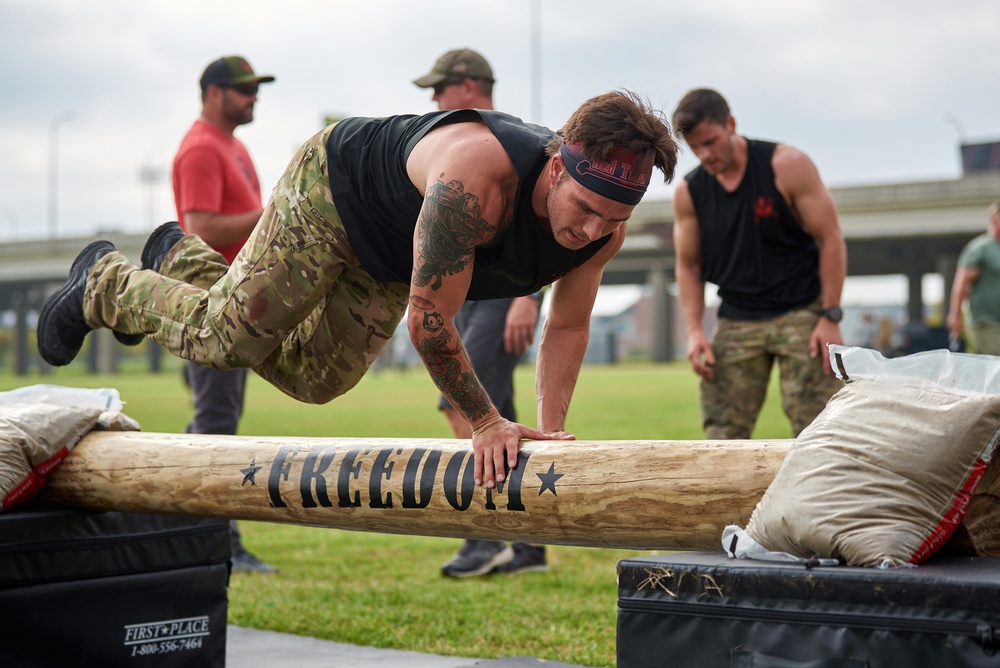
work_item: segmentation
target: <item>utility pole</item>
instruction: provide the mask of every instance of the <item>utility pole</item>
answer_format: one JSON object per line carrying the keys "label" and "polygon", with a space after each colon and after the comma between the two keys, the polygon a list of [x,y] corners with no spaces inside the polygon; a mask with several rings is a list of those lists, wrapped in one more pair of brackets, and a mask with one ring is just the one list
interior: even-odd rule
{"label": "utility pole", "polygon": [[50,240],[54,241],[57,237],[58,219],[58,132],[61,125],[73,118],[73,111],[65,110],[50,121],[49,130],[49,170],[48,227]]}
{"label": "utility pole", "polygon": [[542,0],[530,0],[531,4],[530,30],[531,92],[532,122],[543,125],[542,112],[542,86],[541,63],[541,10]]}

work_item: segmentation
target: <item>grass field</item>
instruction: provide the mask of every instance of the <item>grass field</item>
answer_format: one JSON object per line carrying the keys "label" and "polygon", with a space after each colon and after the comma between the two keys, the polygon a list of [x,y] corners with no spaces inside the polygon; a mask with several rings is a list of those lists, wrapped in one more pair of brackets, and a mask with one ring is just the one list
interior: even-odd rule
{"label": "grass field", "polygon": [[[230,583],[229,623],[363,645],[484,658],[524,655],[592,666],[614,666],[617,599],[614,568],[618,560],[642,553],[589,548],[549,547],[549,572],[455,580],[440,576],[439,569],[461,543],[456,539],[372,534],[274,524],[241,522],[247,547],[281,571],[278,575],[234,574]],[[445,421],[435,409],[437,393],[422,367],[405,371],[390,370],[370,373],[354,391],[326,406],[305,406],[289,398],[252,376],[240,433],[258,435],[390,437],[450,437]],[[584,367],[570,412],[567,428],[582,439],[701,439],[696,379],[685,362],[662,364],[628,364]],[[20,377],[0,374],[0,391],[35,383],[117,388],[126,404],[125,411],[150,432],[182,432],[190,416],[190,401],[178,367],[173,363],[163,374],[124,373],[113,376],[87,376],[74,369],[57,370],[52,375]],[[754,436],[761,438],[791,437],[773,387]],[[535,425],[533,367],[521,366],[516,377],[519,416],[525,424]]]}

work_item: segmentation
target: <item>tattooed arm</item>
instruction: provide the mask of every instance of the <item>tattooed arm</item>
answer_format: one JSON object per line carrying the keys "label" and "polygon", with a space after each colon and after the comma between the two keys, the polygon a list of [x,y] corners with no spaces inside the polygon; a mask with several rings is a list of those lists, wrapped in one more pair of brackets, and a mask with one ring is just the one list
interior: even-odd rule
{"label": "tattooed arm", "polygon": [[496,410],[475,375],[454,324],[454,317],[463,302],[471,277],[471,267],[476,247],[494,235],[497,228],[484,219],[476,195],[465,192],[462,181],[454,180],[447,183],[439,181],[428,187],[415,231],[414,266],[411,283],[410,308],[411,315],[409,324],[411,337],[434,382],[473,426]]}
{"label": "tattooed arm", "polygon": [[466,192],[462,182],[455,179],[446,183],[439,181],[428,187],[415,231],[414,266],[411,283],[408,325],[411,338],[434,382],[454,407],[472,425],[476,483],[492,487],[505,480],[505,466],[515,467],[519,442],[522,437],[546,438],[542,433],[503,419],[475,374],[454,323],[454,317],[462,304],[470,282],[475,248],[493,237],[497,228],[486,220],[474,194]]}

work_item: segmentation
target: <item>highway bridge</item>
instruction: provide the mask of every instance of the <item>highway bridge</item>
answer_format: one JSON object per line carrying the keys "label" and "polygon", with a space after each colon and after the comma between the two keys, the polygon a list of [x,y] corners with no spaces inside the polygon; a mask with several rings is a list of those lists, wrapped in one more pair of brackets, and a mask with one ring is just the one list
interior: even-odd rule
{"label": "highway bridge", "polygon": [[[909,286],[907,310],[911,322],[922,323],[924,308],[921,286],[924,274],[939,274],[944,278],[946,302],[959,252],[970,239],[985,231],[987,205],[1000,198],[1000,172],[974,173],[952,180],[832,188],[848,250],[848,276],[905,275]],[[671,359],[673,319],[679,317],[668,288],[673,279],[674,257],[672,240],[673,210],[671,200],[643,201],[634,211],[625,245],[608,266],[603,280],[607,284],[649,284],[652,289],[653,318],[652,322],[653,360],[662,361]],[[0,310],[15,313],[15,370],[23,372],[34,353],[28,346],[30,328],[44,299],[65,280],[71,262],[90,238],[11,242],[0,246]],[[138,259],[147,234],[101,234],[131,258]],[[99,369],[112,369],[116,343],[111,336],[101,336],[96,350]]]}

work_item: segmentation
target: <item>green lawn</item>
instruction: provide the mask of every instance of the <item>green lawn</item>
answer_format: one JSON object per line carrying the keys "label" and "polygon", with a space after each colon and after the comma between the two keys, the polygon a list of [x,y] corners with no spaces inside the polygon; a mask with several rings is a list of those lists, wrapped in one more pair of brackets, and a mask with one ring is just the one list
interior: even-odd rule
{"label": "green lawn", "polygon": [[[262,523],[242,523],[245,543],[253,552],[282,570],[278,575],[233,574],[229,599],[229,623],[363,645],[484,658],[525,655],[591,666],[615,665],[616,588],[614,567],[619,559],[642,553],[591,548],[549,547],[549,572],[453,580],[439,576],[440,567],[459,546],[460,540],[375,534]],[[306,406],[289,398],[252,376],[241,433],[259,435],[395,437],[450,437],[450,432],[435,407],[437,394],[423,368],[371,372],[354,391],[326,406]],[[566,426],[581,439],[701,439],[696,379],[685,361],[661,365],[632,363],[583,368]],[[86,387],[115,387],[126,403],[126,412],[150,432],[182,432],[190,415],[190,400],[175,359],[164,373],[131,372],[110,376],[87,376],[75,368],[60,369],[47,376],[0,375],[0,391],[39,382]],[[755,435],[760,438],[790,438],[773,386]],[[523,365],[517,373],[518,409],[523,423],[535,425],[533,367]]]}

